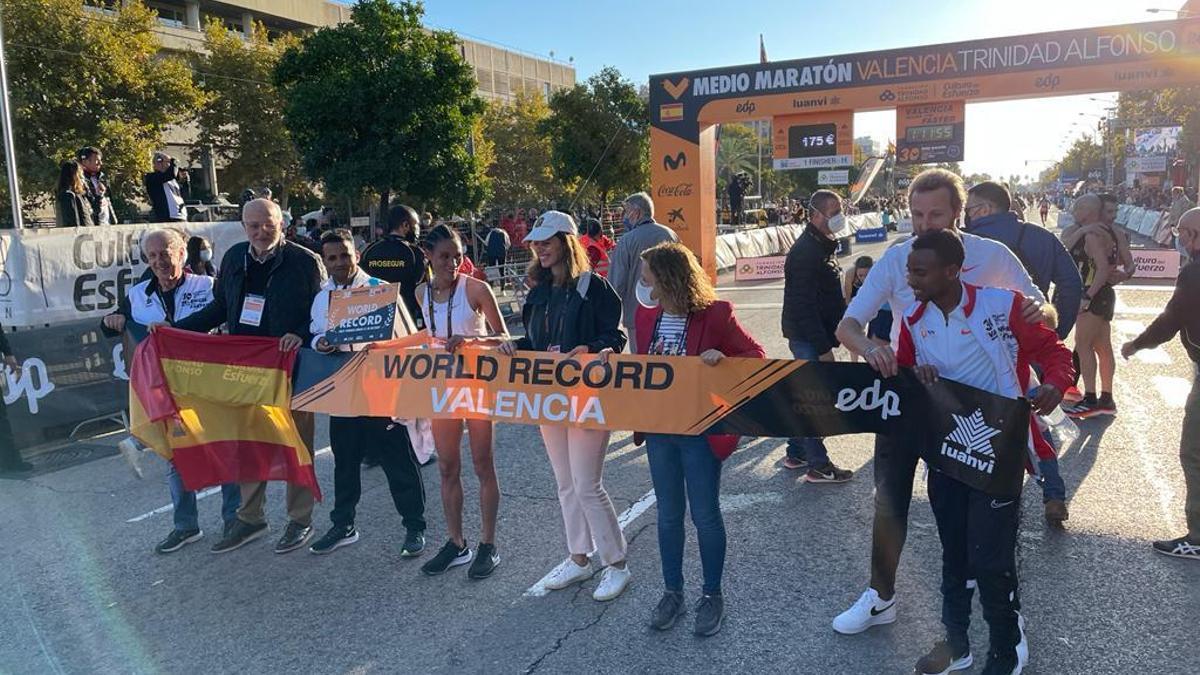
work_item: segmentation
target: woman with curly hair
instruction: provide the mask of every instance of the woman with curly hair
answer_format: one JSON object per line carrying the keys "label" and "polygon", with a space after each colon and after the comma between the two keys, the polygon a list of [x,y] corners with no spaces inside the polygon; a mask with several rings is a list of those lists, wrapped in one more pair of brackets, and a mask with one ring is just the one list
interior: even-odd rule
{"label": "woman with curly hair", "polygon": [[[658,535],[665,592],[652,614],[651,627],[662,631],[670,628],[685,610],[682,571],[685,536],[683,521],[686,506],[696,527],[704,582],[702,596],[696,606],[694,634],[708,637],[720,631],[724,616],[724,602],[721,587],[727,537],[719,505],[721,462],[731,454],[738,441],[737,436],[646,434],[648,460],[658,507]],[[718,299],[708,277],[691,251],[679,243],[663,243],[642,252],[642,277],[637,286],[639,305],[636,316],[636,353],[670,356],[698,356],[711,367],[727,357],[765,358],[764,348],[737,322],[730,302]]]}

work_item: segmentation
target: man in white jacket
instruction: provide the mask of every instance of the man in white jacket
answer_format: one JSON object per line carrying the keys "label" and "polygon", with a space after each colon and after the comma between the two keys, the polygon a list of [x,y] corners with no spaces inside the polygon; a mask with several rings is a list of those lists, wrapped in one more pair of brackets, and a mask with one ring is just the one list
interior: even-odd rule
{"label": "man in white jacket", "polygon": [[[424,549],[424,522],[425,494],[420,469],[405,426],[385,417],[347,417],[331,416],[329,426],[330,443],[335,462],[334,479],[334,507],[330,515],[333,527],[309,548],[313,554],[325,554],[358,541],[359,535],[355,525],[355,513],[361,494],[361,467],[364,455],[369,449],[374,451],[386,476],[394,504],[407,532],[401,551],[401,557],[417,557]],[[338,229],[326,233],[321,239],[322,259],[329,274],[312,305],[310,331],[313,335],[312,348],[324,354],[362,350],[366,345],[331,345],[324,337],[329,328],[328,313],[331,291],[336,290],[372,286],[384,283],[364,272],[358,265],[358,254],[350,230]]]}
{"label": "man in white jacket", "polygon": [[[214,277],[189,274],[185,271],[186,241],[177,229],[157,229],[147,232],[142,238],[140,246],[153,275],[129,288],[117,311],[104,317],[102,324],[103,332],[110,337],[137,329],[144,332],[149,326],[182,319],[208,305],[213,299]],[[173,506],[173,529],[154,549],[159,554],[172,553],[202,538],[203,532],[199,525],[196,493],[186,489],[173,463],[168,463],[167,478]],[[222,513],[226,535],[236,522],[236,515],[241,502],[240,489],[237,484],[222,485]],[[123,446],[129,446],[135,467],[140,448],[132,437],[121,442]],[[135,340],[126,341],[126,361],[132,359]]]}
{"label": "man in white jacket", "polygon": [[[917,450],[900,446],[895,439],[877,435],[874,454],[875,510],[872,538],[870,586],[852,607],[833,619],[833,629],[844,634],[856,634],[874,626],[896,621],[895,576],[905,538],[917,460]],[[895,351],[903,309],[912,305],[915,299],[905,273],[913,238],[890,247],[872,268],[837,328],[838,340],[887,378],[898,373]],[[1017,257],[1002,243],[962,232],[966,258],[960,274],[964,282],[974,285],[1010,289],[1033,299],[1025,308],[1030,318],[1038,316],[1045,299]],[[966,195],[961,177],[942,169],[928,169],[913,179],[908,192],[914,233],[917,238],[930,231],[957,229]],[[897,312],[892,328],[890,346],[878,346],[867,337],[865,328],[886,302]]]}

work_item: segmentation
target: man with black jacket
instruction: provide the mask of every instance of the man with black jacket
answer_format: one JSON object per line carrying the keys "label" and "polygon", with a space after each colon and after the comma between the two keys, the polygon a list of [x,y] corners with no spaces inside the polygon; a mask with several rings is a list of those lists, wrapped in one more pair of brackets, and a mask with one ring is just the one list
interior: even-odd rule
{"label": "man with black jacket", "polygon": [[143,182],[151,208],[154,222],[163,222],[186,221],[187,217],[183,189],[178,178],[187,174],[180,172],[175,159],[161,152],[155,152],[153,158],[153,171],[144,175]]}
{"label": "man with black jacket", "polygon": [[360,266],[371,276],[400,286],[400,295],[411,318],[419,331],[424,328],[423,316],[415,292],[416,288],[427,279],[427,265],[425,257],[418,244],[420,218],[414,209],[405,205],[395,205],[389,211],[387,221],[387,234],[367,248],[361,258]]}
{"label": "man with black jacket", "polygon": [[[835,332],[846,308],[842,293],[841,270],[836,256],[837,242],[835,234],[846,228],[839,194],[826,190],[819,190],[811,196],[809,223],[788,253],[785,265],[785,285],[781,329],[795,359],[835,361],[833,350],[839,345]],[[831,462],[822,438],[789,438],[784,467],[795,470],[806,469],[805,481],[819,483],[839,483],[848,481],[854,475],[851,471],[838,468]]]}
{"label": "man with black jacket", "polygon": [[[282,214],[278,205],[268,199],[256,199],[243,206],[242,218],[248,241],[232,246],[223,258],[212,302],[203,309],[174,323],[174,327],[204,333],[224,323],[231,334],[278,337],[281,350],[293,350],[311,341],[309,318],[311,305],[325,278],[324,268],[319,258],[306,248],[283,240]],[[267,530],[264,512],[266,483],[242,483],[242,505],[238,512],[238,522],[212,550],[217,554],[230,551],[264,535]],[[314,497],[310,490],[287,484],[287,509],[290,521],[275,549],[275,553],[285,553],[303,547],[312,536],[312,516]],[[293,416],[301,437],[311,451],[313,447],[314,414],[296,411]]]}
{"label": "man with black jacket", "polygon": [[92,221],[94,225],[101,226],[119,223],[110,197],[108,182],[102,171],[102,154],[100,150],[94,147],[88,146],[79,150],[76,157],[83,169],[86,192],[85,196],[92,209]]}

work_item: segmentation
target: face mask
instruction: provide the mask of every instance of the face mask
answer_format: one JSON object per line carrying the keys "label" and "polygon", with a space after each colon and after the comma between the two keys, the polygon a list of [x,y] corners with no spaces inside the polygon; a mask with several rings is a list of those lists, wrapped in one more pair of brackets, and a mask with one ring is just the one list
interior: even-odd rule
{"label": "face mask", "polygon": [[653,288],[647,285],[639,279],[636,284],[635,289],[636,297],[639,304],[652,309],[657,308],[659,304],[657,299],[652,296]]}
{"label": "face mask", "polygon": [[827,225],[831,234],[836,235],[846,229],[846,219],[843,213],[839,213],[828,219]]}
{"label": "face mask", "polygon": [[206,262],[211,262],[213,255],[211,249],[205,249],[200,251],[199,252],[199,257],[201,261]]}

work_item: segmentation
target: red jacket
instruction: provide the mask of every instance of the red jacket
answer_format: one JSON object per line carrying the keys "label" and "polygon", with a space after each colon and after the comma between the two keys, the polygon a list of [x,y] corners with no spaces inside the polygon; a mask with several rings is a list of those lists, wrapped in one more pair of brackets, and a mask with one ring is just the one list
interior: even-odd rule
{"label": "red jacket", "polygon": [[[1029,323],[1022,316],[1023,295],[1010,291],[964,284],[964,314],[976,338],[995,366],[1000,390],[993,393],[1012,398],[1023,397],[1030,387],[1030,365],[1037,365],[1042,369],[1044,382],[1064,391],[1073,384],[1074,374],[1071,353],[1063,344],[1054,331],[1041,322]],[[901,325],[897,354],[898,365],[909,367],[916,365],[922,342],[922,337],[911,329],[928,309],[928,302],[918,302],[908,309]],[[1035,416],[1031,416],[1031,431],[1032,445],[1038,459],[1052,459],[1055,455],[1054,449],[1041,433]],[[1015,351],[1015,363],[1010,359]],[[1035,469],[1030,462],[1028,468]]]}
{"label": "red jacket", "polygon": [[[765,358],[765,349],[744,328],[733,314],[733,305],[727,301],[717,300],[707,308],[691,313],[688,320],[686,355],[697,356],[710,349],[717,349],[727,357]],[[652,309],[639,305],[635,317],[635,327],[637,338],[635,353],[647,354],[654,332],[655,326],[662,311],[661,307]],[[734,435],[709,435],[708,439],[714,455],[723,460],[733,453],[740,437]]]}

